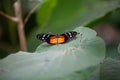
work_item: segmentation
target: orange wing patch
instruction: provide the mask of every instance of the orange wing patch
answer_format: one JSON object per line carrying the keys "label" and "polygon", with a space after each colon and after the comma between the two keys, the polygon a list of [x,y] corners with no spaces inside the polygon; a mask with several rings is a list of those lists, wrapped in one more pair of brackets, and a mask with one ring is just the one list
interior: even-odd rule
{"label": "orange wing patch", "polygon": [[50,44],[61,44],[65,42],[65,37],[63,36],[51,36],[50,39]]}
{"label": "orange wing patch", "polygon": [[65,37],[63,36],[58,36],[58,40],[57,43],[60,44],[64,43],[65,41]]}
{"label": "orange wing patch", "polygon": [[57,37],[55,36],[51,36],[50,39],[50,44],[56,44],[57,42]]}

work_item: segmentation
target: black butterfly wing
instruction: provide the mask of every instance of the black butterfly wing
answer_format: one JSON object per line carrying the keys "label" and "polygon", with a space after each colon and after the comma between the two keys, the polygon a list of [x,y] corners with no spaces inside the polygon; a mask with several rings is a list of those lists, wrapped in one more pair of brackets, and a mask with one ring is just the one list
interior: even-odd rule
{"label": "black butterfly wing", "polygon": [[65,42],[64,43],[69,41],[74,38],[75,38],[78,33],[75,31],[70,31],[65,33],[60,35],[60,36],[64,36],[65,38]]}
{"label": "black butterfly wing", "polygon": [[56,35],[42,33],[41,34],[37,34],[36,38],[37,36],[37,40],[38,39],[42,41],[46,42],[50,44],[50,38],[51,36],[55,36]]}

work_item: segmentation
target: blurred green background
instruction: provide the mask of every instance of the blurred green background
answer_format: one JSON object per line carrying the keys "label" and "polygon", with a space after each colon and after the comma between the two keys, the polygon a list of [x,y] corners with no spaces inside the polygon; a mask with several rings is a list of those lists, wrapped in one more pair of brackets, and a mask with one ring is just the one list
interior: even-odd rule
{"label": "blurred green background", "polygon": [[[38,6],[38,7],[33,13],[25,26],[25,32],[26,34],[28,51],[31,52],[33,52],[40,43],[42,42],[36,39],[36,34],[44,32],[47,33],[51,32],[53,34],[60,34],[73,29],[79,26],[86,26],[95,29],[98,33],[98,35],[102,37],[105,41],[107,45],[116,44],[118,44],[120,39],[119,35],[120,33],[119,34],[120,27],[119,29],[120,23],[120,17],[119,19],[120,13],[120,1],[118,0],[112,1],[114,0],[21,0],[23,16],[23,21],[27,15],[34,7]],[[19,46],[19,42],[17,28],[17,24],[5,18],[4,16],[0,15],[0,51],[4,51],[9,53],[16,52],[20,50]],[[1,0],[0,3],[0,11],[1,11],[12,16],[14,16],[14,12],[13,5],[15,1],[16,0]]]}

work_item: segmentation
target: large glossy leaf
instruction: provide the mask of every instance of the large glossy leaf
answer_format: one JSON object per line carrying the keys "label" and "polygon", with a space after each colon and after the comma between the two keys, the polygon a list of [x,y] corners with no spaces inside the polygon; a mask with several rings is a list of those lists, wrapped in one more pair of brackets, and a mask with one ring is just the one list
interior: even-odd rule
{"label": "large glossy leaf", "polygon": [[119,42],[118,51],[120,54],[120,44]]}
{"label": "large glossy leaf", "polygon": [[120,80],[120,56],[119,54],[119,59],[114,59],[109,57],[105,59],[103,63],[102,62],[101,70],[101,74],[100,79],[103,80]]}
{"label": "large glossy leaf", "polygon": [[111,45],[107,47],[107,49],[106,53],[107,51],[106,55],[107,59],[106,57],[105,59],[101,65],[101,69],[100,72],[101,72],[100,76],[101,80],[120,80],[120,75],[119,77],[120,71],[120,55],[117,49],[118,45],[114,45],[116,44],[112,45]]}
{"label": "large glossy leaf", "polygon": [[[92,1],[86,0],[51,0],[52,1],[48,4],[53,4],[53,3],[57,6],[54,6],[52,13],[50,13],[49,17],[48,15],[49,19],[46,21],[45,21],[43,25],[39,24],[40,23],[43,21],[43,17],[41,20],[41,16],[42,18],[45,12],[43,14],[41,11],[41,7],[38,11],[37,16],[38,14],[37,19],[39,26],[45,27],[47,28],[42,28],[41,32],[42,31],[47,31],[47,32],[49,31],[56,32],[55,30],[59,29],[59,30],[63,30],[63,28],[66,29],[70,29],[76,26],[85,25],[94,20],[98,18],[103,17],[106,13],[115,9],[119,7],[120,7],[120,5],[118,1],[102,0],[90,0]],[[50,11],[46,9],[49,9],[49,7],[50,6],[46,7],[45,11]],[[50,0],[48,0],[49,2],[50,2],[51,1]],[[57,32],[58,33],[60,31],[57,31]],[[41,12],[42,14],[39,13]],[[53,29],[54,28],[54,31]]]}
{"label": "large glossy leaf", "polygon": [[[76,31],[79,33],[76,38],[69,42],[65,44],[51,45],[44,43],[38,47],[34,53],[32,54],[27,53],[29,52],[19,52],[15,54],[13,54],[4,59],[0,61],[0,80],[55,80],[62,79],[62,80],[66,79],[75,80],[78,75],[82,77],[79,77],[79,79],[84,79],[84,80],[88,79],[92,76],[94,76],[90,74],[95,74],[96,68],[97,70],[96,66],[95,68],[93,67],[97,65],[104,59],[105,55],[105,46],[104,41],[100,38],[96,36],[96,32],[88,28],[83,27],[79,27],[73,30]],[[81,74],[76,74],[79,73]],[[81,35],[82,33],[82,37]]]}
{"label": "large glossy leaf", "polygon": [[[47,33],[52,32],[53,34],[57,33],[56,34],[65,32],[66,30],[70,30],[78,26],[85,25],[86,25],[92,21],[94,20],[102,17],[109,12],[119,7],[119,2],[115,0],[114,1],[112,0],[48,0],[48,2],[41,7],[39,11],[38,9],[37,16],[37,21],[39,26],[42,26],[34,32],[28,40],[28,47],[29,51],[34,51],[34,50],[37,46],[39,42],[36,40],[34,36],[38,33],[45,32]],[[53,4],[55,5],[50,5]]]}
{"label": "large glossy leaf", "polygon": [[38,21],[39,26],[46,24],[50,17],[48,16],[51,16],[52,12],[56,6],[58,1],[59,0],[45,0],[47,1],[43,4],[42,4],[41,8],[40,6],[37,12],[37,14],[38,14],[36,18],[37,18],[37,23]]}

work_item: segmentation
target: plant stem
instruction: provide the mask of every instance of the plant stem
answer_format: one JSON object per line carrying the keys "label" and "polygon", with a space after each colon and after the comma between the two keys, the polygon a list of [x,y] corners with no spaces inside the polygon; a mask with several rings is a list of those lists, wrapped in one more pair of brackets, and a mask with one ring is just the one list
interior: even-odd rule
{"label": "plant stem", "polygon": [[15,13],[16,17],[18,20],[17,19],[18,29],[18,33],[19,37],[20,45],[22,51],[27,51],[26,40],[24,29],[24,24],[22,18],[22,13],[20,0],[17,0],[14,4]]}

